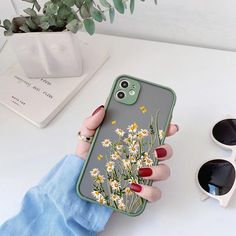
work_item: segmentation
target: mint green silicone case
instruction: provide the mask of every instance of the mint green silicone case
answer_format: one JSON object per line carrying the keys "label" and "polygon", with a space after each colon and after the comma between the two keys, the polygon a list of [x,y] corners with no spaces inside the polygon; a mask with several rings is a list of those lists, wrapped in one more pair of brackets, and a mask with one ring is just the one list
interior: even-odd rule
{"label": "mint green silicone case", "polygon": [[[132,216],[136,216],[140,214],[144,211],[147,201],[143,199],[129,189],[129,184],[133,182],[138,183],[151,185],[152,181],[145,180],[138,176],[138,168],[147,166],[158,165],[157,160],[153,153],[155,148],[164,143],[166,131],[170,122],[176,99],[174,91],[169,88],[146,81],[127,75],[120,75],[114,82],[108,99],[105,105],[106,115],[102,125],[97,129],[87,158],[77,183],[76,189],[78,194],[82,199],[95,203],[104,205],[122,213]],[[137,100],[133,105],[122,104],[115,99],[114,95],[118,88],[120,80],[136,80],[140,85],[140,92]]]}

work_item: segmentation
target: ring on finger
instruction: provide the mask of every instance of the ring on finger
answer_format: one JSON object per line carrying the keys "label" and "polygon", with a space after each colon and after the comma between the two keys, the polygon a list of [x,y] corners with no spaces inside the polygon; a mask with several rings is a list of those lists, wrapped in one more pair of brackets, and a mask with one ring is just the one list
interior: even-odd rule
{"label": "ring on finger", "polygon": [[88,137],[87,137],[81,134],[81,130],[80,132],[79,130],[78,135],[79,140],[89,143],[92,143],[93,137],[94,136]]}

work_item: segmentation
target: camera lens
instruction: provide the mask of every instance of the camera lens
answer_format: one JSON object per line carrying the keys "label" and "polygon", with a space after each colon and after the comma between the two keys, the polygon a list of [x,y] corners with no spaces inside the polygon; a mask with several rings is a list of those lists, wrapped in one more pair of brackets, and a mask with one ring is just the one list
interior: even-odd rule
{"label": "camera lens", "polygon": [[129,84],[128,81],[124,80],[122,82],[121,80],[120,86],[123,88],[127,88]]}
{"label": "camera lens", "polygon": [[123,99],[125,97],[125,93],[122,91],[118,91],[116,96],[118,97],[116,98]]}

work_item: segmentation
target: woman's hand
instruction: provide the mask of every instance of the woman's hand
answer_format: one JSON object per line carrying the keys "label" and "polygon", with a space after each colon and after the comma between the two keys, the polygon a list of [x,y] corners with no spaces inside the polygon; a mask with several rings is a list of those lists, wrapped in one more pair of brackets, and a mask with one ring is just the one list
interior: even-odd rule
{"label": "woman's hand", "polygon": [[[100,106],[93,112],[91,116],[85,119],[80,130],[81,136],[90,137],[94,135],[96,130],[103,120],[105,115],[104,106]],[[138,173],[143,178],[152,180],[157,181],[166,180],[170,175],[170,170],[168,166],[162,163],[156,166],[140,168]],[[142,185],[134,183],[130,185],[130,189],[143,198],[151,202],[157,201],[161,196],[161,192],[159,188],[152,186]],[[172,149],[170,145],[167,144],[160,146],[155,149],[155,155],[157,159],[161,162],[168,159],[172,156]],[[88,151],[90,147],[90,143],[81,140],[80,139],[76,148],[76,154],[83,159],[85,159],[87,155]],[[168,130],[167,136],[171,136],[175,134],[179,129],[177,125],[171,124]]]}

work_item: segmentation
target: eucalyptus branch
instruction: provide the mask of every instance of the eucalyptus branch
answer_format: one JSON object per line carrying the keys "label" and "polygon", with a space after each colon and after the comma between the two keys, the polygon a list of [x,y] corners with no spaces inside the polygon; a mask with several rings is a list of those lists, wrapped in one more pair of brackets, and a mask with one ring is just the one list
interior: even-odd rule
{"label": "eucalyptus branch", "polygon": [[[0,26],[5,29],[4,35],[10,35],[13,33],[20,33],[48,31],[48,32],[55,31],[70,31],[73,33],[77,33],[83,26],[90,35],[94,34],[95,30],[95,22],[102,22],[107,20],[105,14],[109,15],[110,22],[113,23],[115,15],[115,11],[123,15],[127,9],[127,3],[130,2],[129,6],[131,14],[133,13],[134,9],[134,5],[136,0],[96,0],[87,1],[73,0],[50,0],[45,3],[41,6],[37,0],[21,0],[23,1],[32,4],[31,8],[27,8],[22,11],[28,15],[16,17],[12,20],[7,22],[7,26]],[[40,11],[41,7],[43,9],[42,14]]]}

